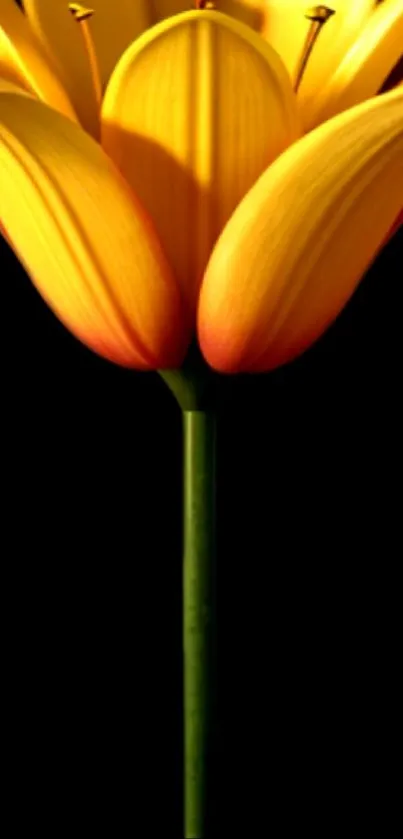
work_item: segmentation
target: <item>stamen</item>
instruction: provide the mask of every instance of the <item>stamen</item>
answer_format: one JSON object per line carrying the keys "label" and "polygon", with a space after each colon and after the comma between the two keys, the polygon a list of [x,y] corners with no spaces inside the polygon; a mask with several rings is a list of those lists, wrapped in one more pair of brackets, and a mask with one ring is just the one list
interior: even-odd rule
{"label": "stamen", "polygon": [[305,16],[311,22],[300,63],[297,69],[294,87],[296,93],[300,86],[306,67],[308,61],[321,29],[328,19],[335,14],[335,10],[322,5],[310,8],[306,11]]}
{"label": "stamen", "polygon": [[206,10],[210,9],[213,10],[217,7],[215,7],[215,3],[208,0],[195,0],[195,6],[197,10]]}
{"label": "stamen", "polygon": [[103,92],[102,91],[102,86],[98,63],[95,49],[89,26],[87,20],[93,15],[94,11],[83,6],[77,3],[69,3],[68,7],[77,22],[81,25],[81,29],[83,36],[85,48],[88,56],[96,100],[99,109],[101,108]]}

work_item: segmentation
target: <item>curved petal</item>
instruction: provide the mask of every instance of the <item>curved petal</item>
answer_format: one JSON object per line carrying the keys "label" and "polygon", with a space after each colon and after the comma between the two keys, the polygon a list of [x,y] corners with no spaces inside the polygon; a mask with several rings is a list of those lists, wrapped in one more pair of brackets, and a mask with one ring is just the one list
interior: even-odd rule
{"label": "curved petal", "polygon": [[0,218],[7,237],[40,293],[63,323],[86,345],[104,357],[124,366],[147,369],[175,366],[182,361],[186,347],[180,295],[149,220],[112,163],[99,146],[79,126],[32,98],[10,93],[0,94]]}
{"label": "curved petal", "polygon": [[[95,137],[99,136],[99,111],[90,70],[89,60],[80,28],[80,24],[75,21],[68,8],[68,0],[24,0],[24,7],[31,27],[56,66],[75,108],[81,123],[85,129]],[[120,57],[131,42],[151,24],[148,0],[114,0],[114,4],[107,0],[93,0],[90,5],[95,14],[87,21],[93,40],[99,68],[101,84],[104,89],[115,65]]]}
{"label": "curved petal", "polygon": [[333,119],[302,139],[286,152],[264,173],[239,206],[220,237],[207,268],[201,289],[198,316],[198,333],[202,352],[212,367],[223,372],[269,370],[296,357],[313,343],[339,314],[382,245],[401,207],[403,191],[403,91],[393,91],[359,106]]}
{"label": "curved petal", "polygon": [[0,49],[5,72],[9,80],[19,82],[22,78],[26,86],[40,99],[73,120],[77,118],[68,96],[54,70],[31,31],[26,18],[12,0],[0,0]]}
{"label": "curved petal", "polygon": [[154,220],[158,233],[191,309],[195,309],[199,284],[210,253],[219,233],[240,200],[268,164],[299,136],[300,128],[295,96],[286,72],[276,53],[248,27],[225,15],[208,11],[196,11],[170,18],[143,35],[123,56],[106,91],[102,113],[102,145],[116,163]]}
{"label": "curved petal", "polygon": [[377,93],[402,54],[403,38],[403,0],[384,0],[374,11],[360,34],[328,82],[322,86],[316,98],[307,103],[303,111],[304,124],[307,129],[311,129],[325,120],[371,97]]}

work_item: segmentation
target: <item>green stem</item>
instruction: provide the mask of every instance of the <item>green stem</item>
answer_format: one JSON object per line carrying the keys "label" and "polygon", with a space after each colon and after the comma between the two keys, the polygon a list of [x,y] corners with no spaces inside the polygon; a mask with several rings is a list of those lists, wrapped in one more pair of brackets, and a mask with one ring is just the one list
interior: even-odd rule
{"label": "green stem", "polygon": [[216,690],[214,661],[215,643],[214,551],[215,545],[215,416],[213,412],[196,410],[183,410],[184,443],[184,555],[183,578],[183,639],[184,671],[184,834],[187,839],[206,837],[211,781],[213,736],[213,708]]}

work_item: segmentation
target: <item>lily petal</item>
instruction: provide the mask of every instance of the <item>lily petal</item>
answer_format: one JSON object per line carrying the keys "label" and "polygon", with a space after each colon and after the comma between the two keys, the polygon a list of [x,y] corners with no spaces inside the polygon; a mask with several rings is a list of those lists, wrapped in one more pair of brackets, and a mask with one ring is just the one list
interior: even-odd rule
{"label": "lily petal", "polygon": [[[55,65],[73,103],[81,123],[85,129],[95,137],[99,137],[99,111],[90,69],[89,60],[79,28],[80,24],[75,21],[68,8],[68,0],[24,0],[24,6],[27,17],[34,32]],[[90,4],[94,14],[88,21],[96,53],[102,87],[105,88],[112,71],[118,60],[130,43],[151,24],[151,18],[148,0],[114,0],[114,4],[107,0],[94,0]]]}
{"label": "lily petal", "polygon": [[303,352],[325,331],[345,305],[381,247],[402,206],[403,186],[403,89],[379,96],[329,121],[302,139],[280,157],[259,180],[240,204],[224,230],[212,254],[201,289],[198,316],[198,333],[202,352],[212,368],[224,372],[269,370],[289,361]]}
{"label": "lily petal", "polygon": [[42,296],[60,319],[82,342],[102,356],[118,364],[139,369],[156,369],[180,364],[185,353],[187,338],[183,321],[181,298],[150,221],[114,166],[97,143],[76,124],[34,99],[11,93],[1,93],[0,98],[0,219],[7,238]]}
{"label": "lily petal", "polygon": [[243,196],[270,162],[300,135],[299,114],[290,81],[279,57],[253,30],[228,16],[210,11],[195,11],[170,18],[143,35],[123,56],[112,77],[105,95],[102,112],[102,145],[115,162],[154,220],[162,243],[191,310],[195,310],[199,285],[212,248],[222,228]]}
{"label": "lily petal", "polygon": [[17,83],[23,80],[24,84],[40,99],[70,118],[76,121],[77,117],[68,96],[54,70],[35,38],[24,15],[12,0],[0,0],[0,45],[2,69],[1,74],[6,75],[9,80]]}
{"label": "lily petal", "polygon": [[403,0],[384,0],[374,11],[358,37],[327,83],[323,85],[315,98],[306,104],[303,113],[304,125],[308,130],[329,118],[375,95],[381,88],[383,83],[401,56],[403,45]]}

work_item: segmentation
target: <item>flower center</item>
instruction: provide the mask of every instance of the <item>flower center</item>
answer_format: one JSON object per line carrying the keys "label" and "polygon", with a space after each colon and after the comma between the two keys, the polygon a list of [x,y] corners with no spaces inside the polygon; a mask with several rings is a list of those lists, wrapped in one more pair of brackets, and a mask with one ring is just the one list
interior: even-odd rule
{"label": "flower center", "polygon": [[97,104],[100,110],[102,101],[102,85],[96,53],[88,22],[89,18],[93,15],[94,10],[85,7],[77,3],[69,3],[68,7],[75,19],[80,25],[89,62],[92,80]]}
{"label": "flower center", "polygon": [[305,16],[311,23],[304,46],[302,55],[296,71],[296,76],[294,84],[294,89],[296,93],[299,88],[311,53],[323,26],[329,18],[335,14],[335,10],[323,5],[319,5],[311,8],[305,12]]}

